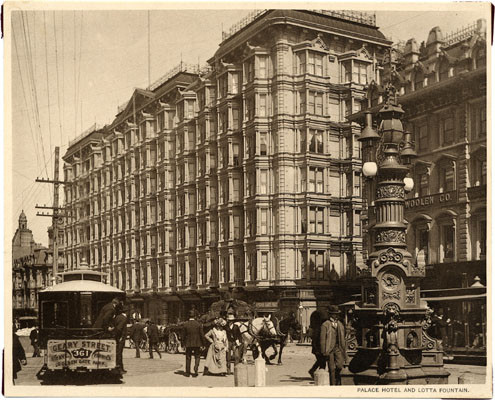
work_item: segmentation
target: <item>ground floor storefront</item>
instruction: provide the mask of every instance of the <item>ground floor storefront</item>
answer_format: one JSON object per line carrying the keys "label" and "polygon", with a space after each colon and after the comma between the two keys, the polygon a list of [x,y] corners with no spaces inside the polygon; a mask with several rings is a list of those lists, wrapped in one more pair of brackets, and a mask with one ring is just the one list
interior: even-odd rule
{"label": "ground floor storefront", "polygon": [[128,295],[129,313],[130,318],[140,318],[151,319],[162,325],[173,324],[187,319],[191,310],[195,311],[198,316],[208,312],[212,304],[221,300],[229,302],[238,300],[249,304],[258,315],[264,315],[272,313],[287,315],[293,313],[305,332],[309,326],[310,314],[318,308],[324,308],[332,304],[337,305],[352,300],[360,291],[358,283],[351,284],[333,285],[301,288],[271,287],[251,289],[237,288],[229,290],[219,290],[213,289],[209,290],[168,293],[134,294]]}

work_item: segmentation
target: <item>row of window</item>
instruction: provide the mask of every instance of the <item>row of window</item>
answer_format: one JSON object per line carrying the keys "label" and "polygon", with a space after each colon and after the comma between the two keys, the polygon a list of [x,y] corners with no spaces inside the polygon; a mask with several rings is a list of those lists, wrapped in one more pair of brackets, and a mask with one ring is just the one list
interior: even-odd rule
{"label": "row of window", "polygon": [[[438,74],[435,73],[426,75],[422,69],[417,68],[412,79],[411,84],[406,86],[406,93],[412,90],[418,90],[433,83],[444,81],[456,74],[456,68],[450,64],[446,58],[438,62]],[[474,51],[472,62],[471,69],[478,69],[486,66],[486,52],[484,47],[480,47]]]}
{"label": "row of window", "polygon": [[[437,221],[438,225],[434,229],[433,233],[426,223],[419,222],[414,225],[414,242],[415,252],[418,262],[423,262],[427,264],[436,263],[444,263],[453,262],[458,259],[458,254],[457,249],[459,245],[456,238],[456,224],[454,219],[443,219]],[[471,260],[478,260],[486,258],[487,244],[487,228],[485,215],[473,215],[469,222],[469,235],[471,243]]]}
{"label": "row of window", "polygon": [[[439,145],[446,146],[453,144],[460,139],[459,134],[456,130],[455,114],[452,112],[444,112],[436,118],[431,118],[429,122],[425,120],[414,123],[414,129],[418,151],[426,151]],[[486,137],[486,103],[482,102],[470,106],[468,115],[469,121],[468,128],[471,139],[474,140]],[[434,135],[433,132],[438,133]]]}

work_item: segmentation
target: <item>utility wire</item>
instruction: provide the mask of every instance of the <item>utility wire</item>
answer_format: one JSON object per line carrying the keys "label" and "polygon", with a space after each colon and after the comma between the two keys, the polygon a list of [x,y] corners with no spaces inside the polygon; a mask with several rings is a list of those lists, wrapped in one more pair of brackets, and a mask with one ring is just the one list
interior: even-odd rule
{"label": "utility wire", "polygon": [[[29,108],[28,101],[26,96],[26,92],[24,82],[19,56],[18,43],[17,45],[16,31],[14,28],[12,31],[14,46],[16,53],[16,59],[18,67],[24,101],[28,110]],[[35,137],[32,120],[32,113],[29,113],[28,118],[29,125],[30,131],[34,146],[37,163],[38,168],[40,164],[38,147],[36,142]]]}
{"label": "utility wire", "polygon": [[53,26],[54,34],[55,54],[56,66],[57,88],[58,111],[59,120],[60,140],[60,146],[62,143],[62,123],[61,110],[60,89],[60,83],[58,63],[58,47],[57,43],[56,22],[56,18],[55,11],[53,11],[53,18],[54,22]]}
{"label": "utility wire", "polygon": [[80,131],[82,131],[82,102],[80,99],[81,95],[80,94],[80,81],[81,71],[82,57],[81,59],[82,54],[82,50],[83,40],[82,42],[83,34],[83,25],[84,21],[83,17],[84,15],[82,10],[81,13],[80,31],[79,50],[79,56],[78,67],[77,88],[77,102],[80,103],[81,108],[80,115],[81,120]]}
{"label": "utility wire", "polygon": [[150,48],[151,40],[150,33],[151,27],[150,16],[150,12],[148,9],[147,13],[148,31],[148,87],[152,86],[151,85],[151,52]]}
{"label": "utility wire", "polygon": [[41,144],[43,160],[45,163],[45,171],[48,179],[48,171],[46,167],[46,158],[42,133],[38,103],[37,89],[34,77],[34,71],[30,40],[29,35],[29,30],[24,19],[24,14],[21,10],[21,17],[24,35],[23,36],[27,53],[28,68],[32,93],[33,97],[36,121]]}
{"label": "utility wire", "polygon": [[[61,40],[62,44],[61,48],[62,56],[62,125],[65,129],[65,61],[64,44],[64,21],[63,17],[65,12],[61,12]],[[65,130],[63,128],[63,130],[65,134]]]}
{"label": "utility wire", "polygon": [[43,12],[43,22],[45,51],[45,55],[46,77],[47,92],[48,110],[48,120],[49,142],[49,147],[51,153],[52,145],[51,119],[50,96],[49,72],[48,71],[48,49],[47,44],[46,21],[46,15],[44,10]]}
{"label": "utility wire", "polygon": [[[34,179],[32,183],[28,188],[26,188],[20,193],[24,193],[28,189],[28,193],[23,199],[24,204],[29,204],[28,199],[32,200],[33,195],[40,189],[42,185],[36,185],[37,182]],[[43,168],[47,168],[46,167],[50,161],[53,159],[54,154],[54,152],[46,163],[44,167],[39,170],[39,174],[42,173]],[[30,193],[33,188],[38,188],[33,191],[35,192]],[[18,212],[19,210],[21,208],[18,208]],[[33,178],[28,178],[31,179]]]}
{"label": "utility wire", "polygon": [[77,135],[77,129],[76,125],[77,121],[77,111],[76,90],[76,38],[76,12],[74,9],[73,14],[73,23],[74,35],[73,56],[74,80],[73,79],[74,88],[74,113],[75,117],[74,122],[74,139]]}

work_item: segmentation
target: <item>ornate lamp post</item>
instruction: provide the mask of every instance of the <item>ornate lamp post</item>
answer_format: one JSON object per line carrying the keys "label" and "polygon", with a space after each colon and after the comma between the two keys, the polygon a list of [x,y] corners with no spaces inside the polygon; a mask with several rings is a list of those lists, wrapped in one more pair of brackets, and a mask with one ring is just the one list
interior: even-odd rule
{"label": "ornate lamp post", "polygon": [[407,384],[446,383],[449,374],[443,370],[442,356],[437,343],[426,335],[424,329],[427,307],[420,299],[420,281],[425,275],[424,267],[415,262],[406,245],[406,223],[404,216],[405,192],[412,189],[412,179],[408,177],[410,161],[416,156],[411,139],[411,134],[404,132],[401,120],[404,112],[398,103],[395,88],[390,84],[386,90],[386,102],[379,112],[379,132],[373,131],[371,114],[366,112],[366,125],[360,137],[363,144],[363,174],[370,179],[369,186],[375,191],[371,204],[376,217],[370,233],[374,249],[369,257],[367,267],[360,272],[361,288],[361,301],[357,303],[354,311],[356,334],[355,351],[347,369],[342,374],[343,384]]}

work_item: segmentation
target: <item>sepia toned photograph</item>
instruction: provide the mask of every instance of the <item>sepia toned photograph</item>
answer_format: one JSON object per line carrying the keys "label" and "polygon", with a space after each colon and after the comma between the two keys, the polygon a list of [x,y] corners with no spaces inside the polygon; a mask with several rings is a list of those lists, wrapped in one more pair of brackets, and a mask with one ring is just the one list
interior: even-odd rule
{"label": "sepia toned photograph", "polygon": [[487,202],[490,162],[487,139],[490,126],[490,55],[492,28],[490,3],[219,3],[55,3],[30,1],[3,4],[5,108],[4,392],[6,396],[69,397],[119,396],[200,397],[374,397],[483,398],[492,396],[490,253],[490,212]]}

